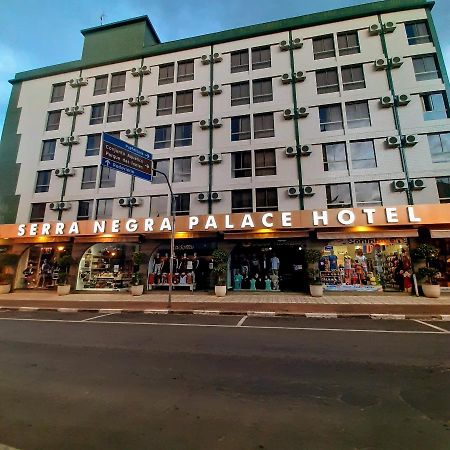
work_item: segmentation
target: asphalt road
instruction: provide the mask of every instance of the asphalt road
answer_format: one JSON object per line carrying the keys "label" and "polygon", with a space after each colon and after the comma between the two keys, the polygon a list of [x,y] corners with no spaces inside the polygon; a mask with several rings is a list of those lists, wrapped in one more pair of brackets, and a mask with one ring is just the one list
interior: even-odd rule
{"label": "asphalt road", "polygon": [[22,449],[149,449],[179,450],[215,449],[396,450],[448,450],[450,446],[450,323],[359,319],[268,318],[237,316],[219,316],[70,313],[5,311],[0,313],[0,444]]}

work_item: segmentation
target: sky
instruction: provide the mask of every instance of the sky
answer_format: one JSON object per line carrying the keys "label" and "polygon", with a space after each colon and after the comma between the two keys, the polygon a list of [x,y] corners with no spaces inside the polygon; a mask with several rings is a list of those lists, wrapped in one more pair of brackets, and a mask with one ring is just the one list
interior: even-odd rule
{"label": "sky", "polygon": [[[370,2],[362,0],[318,0],[312,1],[284,0],[281,8],[281,2],[272,0],[228,0],[224,1],[198,0],[94,0],[61,1],[55,0],[18,0],[12,1],[0,0],[1,13],[0,18],[0,129],[2,129],[11,90],[11,85],[7,82],[18,72],[79,59],[81,55],[83,38],[79,30],[100,25],[100,16],[105,15],[104,24],[148,14],[162,42],[290,17]],[[433,14],[448,68],[450,69],[450,27],[446,26],[450,21],[450,0],[436,0]]]}

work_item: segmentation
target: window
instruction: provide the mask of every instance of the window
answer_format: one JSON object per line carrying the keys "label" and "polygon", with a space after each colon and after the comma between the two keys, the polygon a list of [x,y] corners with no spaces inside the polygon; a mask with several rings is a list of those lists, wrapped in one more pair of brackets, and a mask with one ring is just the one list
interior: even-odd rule
{"label": "window", "polygon": [[244,190],[236,190],[232,191],[232,213],[239,212],[253,212],[252,197],[252,189],[246,189]]}
{"label": "window", "polygon": [[52,111],[48,113],[47,123],[46,127],[46,131],[58,130],[59,128],[61,115],[61,111],[57,111]]}
{"label": "window", "polygon": [[187,182],[191,181],[191,157],[185,158],[177,158],[173,160],[173,176],[172,182]]}
{"label": "window", "polygon": [[256,80],[253,81],[253,102],[255,103],[271,101],[273,100],[272,83],[272,78]]}
{"label": "window", "polygon": [[83,200],[78,202],[78,205],[77,220],[89,220],[92,218],[93,208],[93,200]]}
{"label": "window", "polygon": [[175,215],[189,215],[190,205],[190,194],[185,193],[183,194],[179,194],[175,195],[175,207],[174,209]]}
{"label": "window", "polygon": [[113,203],[113,199],[98,199],[97,204],[96,219],[107,219],[112,218]]}
{"label": "window", "polygon": [[340,33],[337,35],[339,54],[340,56],[349,55],[353,54],[360,53],[360,49],[358,35],[358,31],[353,31],[351,32]]}
{"label": "window", "polygon": [[117,132],[110,132],[106,133],[109,134],[109,135],[118,139],[120,139],[120,131],[115,131]]}
{"label": "window", "polygon": [[[169,159],[163,159],[161,160],[153,160],[153,168],[165,174],[169,180]],[[164,176],[158,173],[156,173],[153,178],[152,183],[153,184],[161,184],[166,183]]]}
{"label": "window", "polygon": [[49,191],[49,187],[51,176],[51,170],[46,170],[42,171],[38,171],[37,174],[37,178],[35,190],[35,193],[40,193],[47,192]]}
{"label": "window", "polygon": [[443,119],[448,118],[448,111],[447,100],[444,93],[439,92],[437,93],[430,93],[421,95],[422,105],[424,113],[424,121]]}
{"label": "window", "polygon": [[85,156],[95,156],[99,155],[100,151],[101,141],[101,134],[93,134],[87,136],[87,144],[86,149]]}
{"label": "window", "polygon": [[172,114],[173,97],[172,93],[167,93],[169,94],[162,94],[157,96],[157,109],[156,114],[157,116],[168,115]]}
{"label": "window", "polygon": [[381,206],[382,204],[380,188],[379,182],[356,182],[355,185],[355,190],[357,207],[375,206]]}
{"label": "window", "polygon": [[271,67],[271,57],[270,46],[265,46],[263,47],[252,48],[252,70]]}
{"label": "window", "polygon": [[256,212],[270,211],[274,211],[278,210],[278,206],[277,189],[275,188],[260,188],[256,190]]}
{"label": "window", "polygon": [[334,143],[332,144],[323,144],[322,149],[324,168],[325,171],[333,171],[346,170],[348,169],[347,162],[346,146],[345,143]]}
{"label": "window", "polygon": [[97,166],[88,166],[83,168],[83,175],[81,185],[81,189],[94,189],[96,185],[97,170]]}
{"label": "window", "polygon": [[253,118],[254,120],[254,138],[264,138],[271,137],[275,136],[274,127],[274,120],[273,113],[264,113],[262,114],[255,114]]}
{"label": "window", "polygon": [[351,207],[352,205],[350,186],[350,184],[332,184],[326,186],[327,208],[336,208]]}
{"label": "window", "polygon": [[440,203],[450,203],[450,177],[438,177],[440,178],[436,178],[436,182],[438,190],[439,195]]}
{"label": "window", "polygon": [[124,72],[120,72],[122,73],[118,73],[112,74],[111,78],[111,82],[110,91],[111,93],[123,91],[125,90],[126,77],[126,73]]}
{"label": "window", "polygon": [[59,102],[64,100],[64,98],[66,83],[61,83],[53,85],[52,90],[51,99],[51,103],[55,102]]}
{"label": "window", "polygon": [[90,125],[99,124],[103,122],[104,113],[105,109],[105,105],[106,104],[102,103],[100,104],[96,104],[91,106],[91,112]]}
{"label": "window", "polygon": [[428,139],[432,161],[434,163],[450,162],[450,131],[445,133],[435,134],[428,135]]}
{"label": "window", "polygon": [[108,188],[115,187],[116,179],[116,170],[108,168],[109,167],[102,167],[101,170],[100,184],[100,188]]}
{"label": "window", "polygon": [[41,161],[49,161],[54,159],[56,144],[56,140],[45,140],[47,141],[43,141],[43,145],[41,155]]}
{"label": "window", "polygon": [[342,76],[343,88],[344,91],[358,89],[362,89],[366,87],[365,82],[363,66],[361,65],[342,67],[341,72]]}
{"label": "window", "polygon": [[408,40],[409,45],[415,45],[432,42],[428,26],[426,21],[417,22],[405,24],[405,28]]}
{"label": "window", "polygon": [[174,82],[174,63],[170,63],[168,64],[160,65],[159,68],[159,73],[158,84],[160,85],[169,84]]}
{"label": "window", "polygon": [[338,79],[337,68],[332,68],[328,69],[322,70],[316,72],[317,94],[322,94],[335,92],[339,92],[339,84]]}
{"label": "window", "polygon": [[326,36],[315,38],[313,40],[313,46],[314,58],[315,60],[327,58],[335,56],[335,50],[333,37],[331,34],[330,36]]}
{"label": "window", "polygon": [[184,123],[180,124],[175,124],[175,134],[174,145],[175,147],[188,146],[192,145],[192,123]]}
{"label": "window", "polygon": [[276,175],[276,157],[274,149],[265,149],[261,150],[255,150],[255,176],[263,176]]}
{"label": "window", "polygon": [[189,61],[184,61],[178,62],[178,68],[177,81],[179,82],[183,81],[194,80],[194,64],[193,60],[187,60]]}
{"label": "window", "polygon": [[350,148],[352,164],[353,169],[360,169],[373,168],[377,167],[377,164],[375,154],[374,144],[373,140],[366,140],[364,141],[355,141],[350,143]]}
{"label": "window", "polygon": [[328,105],[326,106],[320,106],[319,108],[320,126],[321,132],[327,131],[338,130],[343,129],[343,121],[342,114],[341,105]]}
{"label": "window", "polygon": [[248,71],[249,69],[249,53],[248,48],[244,50],[236,51],[231,53],[231,73],[235,73],[239,72]]}
{"label": "window", "polygon": [[367,100],[366,101],[358,102],[346,103],[347,126],[351,129],[371,126],[370,116],[369,109]]}
{"label": "window", "polygon": [[231,84],[231,106],[245,105],[250,103],[249,82],[245,81],[246,82],[235,83]]}
{"label": "window", "polygon": [[163,216],[167,215],[168,209],[168,197],[167,195],[163,195],[161,196],[154,196],[150,197],[150,216],[157,216],[155,217]]}
{"label": "window", "polygon": [[416,79],[418,81],[422,81],[440,78],[440,74],[438,68],[435,56],[433,55],[429,55],[427,56],[420,56],[412,58]]}
{"label": "window", "polygon": [[251,152],[249,151],[238,152],[232,153],[232,177],[234,178],[251,177],[251,167],[252,169]]}
{"label": "window", "polygon": [[155,137],[154,148],[157,149],[166,148],[170,147],[171,143],[171,127],[172,126],[169,125],[165,126],[160,126],[155,128]]}
{"label": "window", "polygon": [[250,115],[245,115],[247,116],[231,117],[231,141],[246,140],[251,138],[250,125]]}
{"label": "window", "polygon": [[117,101],[113,102],[108,103],[108,109],[107,122],[115,122],[120,121],[122,120],[123,102],[124,101]]}
{"label": "window", "polygon": [[176,113],[181,113],[192,112],[193,110],[193,92],[194,91],[190,90],[189,91],[185,91],[177,92],[176,95]]}
{"label": "window", "polygon": [[34,223],[43,222],[44,220],[46,208],[46,203],[33,203],[35,204],[31,204],[30,221],[32,223]]}
{"label": "window", "polygon": [[107,74],[103,76],[100,76],[95,78],[94,90],[93,95],[99,95],[106,94],[107,90],[108,78]]}

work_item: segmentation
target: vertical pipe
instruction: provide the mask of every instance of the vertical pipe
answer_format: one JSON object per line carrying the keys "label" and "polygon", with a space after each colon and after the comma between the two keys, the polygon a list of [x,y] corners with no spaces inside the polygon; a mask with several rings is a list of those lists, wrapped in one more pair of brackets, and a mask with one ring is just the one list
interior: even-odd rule
{"label": "vertical pipe", "polygon": [[208,167],[209,171],[208,194],[208,214],[212,214],[212,202],[211,195],[212,191],[213,171],[213,165],[212,158],[214,141],[213,140],[213,128],[212,124],[213,120],[213,90],[214,70],[213,49],[213,45],[211,45],[210,50],[210,75],[209,98],[209,156]]}

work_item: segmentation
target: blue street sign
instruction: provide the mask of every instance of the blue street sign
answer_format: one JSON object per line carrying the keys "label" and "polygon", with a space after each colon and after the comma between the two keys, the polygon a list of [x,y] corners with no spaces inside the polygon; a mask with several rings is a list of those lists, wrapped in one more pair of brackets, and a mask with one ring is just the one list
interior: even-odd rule
{"label": "blue street sign", "polygon": [[146,181],[152,181],[153,177],[151,173],[146,173],[136,169],[134,169],[108,159],[102,158],[101,162],[101,166],[116,170],[126,174],[140,178]]}

